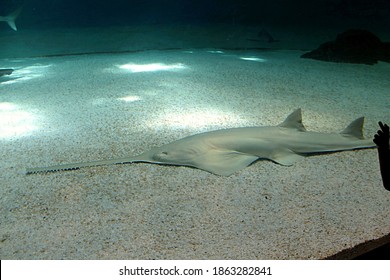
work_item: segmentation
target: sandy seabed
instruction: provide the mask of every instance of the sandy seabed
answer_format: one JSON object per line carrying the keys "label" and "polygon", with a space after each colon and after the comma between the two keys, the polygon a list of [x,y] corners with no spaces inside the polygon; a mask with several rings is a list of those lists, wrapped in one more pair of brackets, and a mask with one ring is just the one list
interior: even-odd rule
{"label": "sandy seabed", "polygon": [[370,240],[382,238],[390,233],[390,193],[382,187],[376,150],[370,149],[308,157],[291,167],[280,166],[269,161],[259,161],[229,177],[220,177],[195,168],[139,164],[130,164],[96,167],[64,172],[28,175],[23,174],[26,168],[134,155],[192,134],[216,129],[243,126],[277,125],[296,108],[302,108],[304,124],[309,131],[337,132],[362,115],[366,116],[365,135],[371,139],[376,132],[378,120],[390,122],[390,64],[382,63],[373,66],[330,63],[301,59],[301,51],[230,51],[214,49],[184,49],[172,51],[152,51],[117,54],[8,59],[0,60],[1,68],[15,68],[14,74],[0,77],[0,259],[316,259],[325,258]]}

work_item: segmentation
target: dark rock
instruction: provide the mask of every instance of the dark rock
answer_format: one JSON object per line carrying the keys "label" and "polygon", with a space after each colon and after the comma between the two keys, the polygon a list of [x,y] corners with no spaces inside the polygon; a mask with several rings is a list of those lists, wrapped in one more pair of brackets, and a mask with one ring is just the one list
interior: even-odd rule
{"label": "dark rock", "polygon": [[0,77],[4,75],[11,75],[14,70],[12,69],[0,69]]}
{"label": "dark rock", "polygon": [[390,62],[390,43],[381,42],[381,40],[371,32],[364,30],[352,29],[344,32],[338,35],[337,36],[336,40],[327,42],[322,44],[316,49],[301,56],[303,58],[307,58],[325,61],[347,63],[367,64],[372,65],[380,61]]}

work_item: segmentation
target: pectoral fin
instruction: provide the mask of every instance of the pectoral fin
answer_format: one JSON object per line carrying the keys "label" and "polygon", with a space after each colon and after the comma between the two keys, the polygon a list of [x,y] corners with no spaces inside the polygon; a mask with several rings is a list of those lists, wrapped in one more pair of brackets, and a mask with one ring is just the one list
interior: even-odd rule
{"label": "pectoral fin", "polygon": [[228,176],[246,167],[259,158],[253,155],[249,155],[241,153],[235,151],[225,150],[214,150],[209,152],[201,157],[197,158],[193,167],[195,167],[209,172],[215,174],[223,176]]}
{"label": "pectoral fin", "polygon": [[289,149],[278,149],[280,150],[275,151],[271,157],[269,159],[279,164],[286,166],[290,166],[304,157],[298,154],[297,154]]}

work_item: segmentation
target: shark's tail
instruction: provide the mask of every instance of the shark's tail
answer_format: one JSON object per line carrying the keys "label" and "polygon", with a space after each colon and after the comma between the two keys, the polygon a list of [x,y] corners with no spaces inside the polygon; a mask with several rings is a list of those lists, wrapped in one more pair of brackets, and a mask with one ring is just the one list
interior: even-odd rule
{"label": "shark's tail", "polygon": [[15,11],[4,17],[4,21],[6,21],[9,26],[14,30],[17,31],[17,28],[15,22],[16,19],[19,15],[22,9],[22,7],[19,8],[15,10]]}

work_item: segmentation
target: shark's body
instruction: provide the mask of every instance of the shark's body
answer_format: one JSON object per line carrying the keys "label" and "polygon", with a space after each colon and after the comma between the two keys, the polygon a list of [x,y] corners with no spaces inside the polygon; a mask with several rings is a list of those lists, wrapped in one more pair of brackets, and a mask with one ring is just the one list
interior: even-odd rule
{"label": "shark's body", "polygon": [[376,147],[371,140],[365,140],[362,133],[364,118],[362,117],[354,121],[344,130],[340,133],[323,133],[306,131],[302,123],[301,109],[297,109],[287,117],[285,121],[277,126],[251,127],[236,128],[219,130],[193,135],[150,150],[137,156],[115,159],[62,165],[27,169],[27,174],[42,172],[48,172],[77,169],[82,167],[124,163],[142,162],[160,164],[186,166],[195,167],[219,175],[228,176],[244,168],[259,159],[268,159],[283,165],[291,165],[304,156],[315,154]]}
{"label": "shark's body", "polygon": [[13,30],[17,31],[17,28],[15,22],[16,19],[19,15],[22,9],[23,8],[18,8],[18,9],[6,16],[0,16],[0,21],[3,21],[7,23]]}

